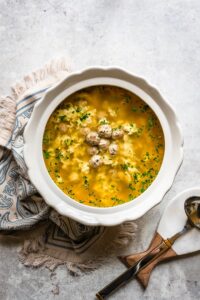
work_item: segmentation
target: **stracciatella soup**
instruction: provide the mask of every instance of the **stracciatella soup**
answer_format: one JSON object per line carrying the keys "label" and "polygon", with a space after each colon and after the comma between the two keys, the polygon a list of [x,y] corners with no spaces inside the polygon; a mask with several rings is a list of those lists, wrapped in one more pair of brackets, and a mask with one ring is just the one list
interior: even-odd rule
{"label": "stracciatella soup", "polygon": [[45,163],[50,176],[57,186],[65,193],[75,200],[86,205],[101,207],[109,207],[125,203],[133,200],[147,189],[154,180],[158,173],[162,163],[164,152],[164,138],[161,126],[157,117],[150,107],[138,97],[134,94],[124,89],[112,86],[94,86],[79,91],[71,95],[60,104],[52,114],[49,119],[46,126],[43,139],[43,154]]}

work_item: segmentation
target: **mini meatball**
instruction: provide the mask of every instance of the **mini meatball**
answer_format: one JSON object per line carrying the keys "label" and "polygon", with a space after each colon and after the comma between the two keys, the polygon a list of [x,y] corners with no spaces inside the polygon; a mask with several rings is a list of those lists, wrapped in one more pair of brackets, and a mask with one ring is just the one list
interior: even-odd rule
{"label": "mini meatball", "polygon": [[99,151],[97,147],[93,146],[94,147],[89,147],[88,149],[88,153],[89,155],[93,155],[98,154]]}
{"label": "mini meatball", "polygon": [[117,129],[113,131],[112,134],[112,138],[115,139],[119,139],[123,137],[124,133],[122,129]]}
{"label": "mini meatball", "polygon": [[108,149],[109,144],[110,144],[109,140],[105,139],[101,138],[103,139],[100,139],[99,146],[99,148],[104,149]]}
{"label": "mini meatball", "polygon": [[89,162],[92,167],[95,168],[99,167],[102,163],[102,159],[100,155],[93,155]]}
{"label": "mini meatball", "polygon": [[104,125],[99,126],[98,131],[100,137],[106,138],[110,138],[112,134],[112,129],[110,125],[106,124]]}
{"label": "mini meatball", "polygon": [[93,131],[89,132],[86,136],[86,142],[91,145],[93,146],[97,146],[99,144],[100,140],[100,138],[97,132]]}
{"label": "mini meatball", "polygon": [[110,143],[109,150],[109,151],[111,155],[115,155],[117,153],[118,149],[118,145],[114,143],[112,143],[111,145]]}

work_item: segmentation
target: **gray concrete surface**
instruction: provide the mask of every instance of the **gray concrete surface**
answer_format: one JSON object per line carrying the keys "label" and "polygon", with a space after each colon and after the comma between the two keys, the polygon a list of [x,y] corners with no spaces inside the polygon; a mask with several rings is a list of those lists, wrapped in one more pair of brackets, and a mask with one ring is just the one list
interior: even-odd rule
{"label": "gray concrete surface", "polygon": [[[9,92],[9,86],[23,75],[36,68],[55,56],[67,55],[74,70],[93,65],[119,65],[145,78],[153,84],[157,86],[165,98],[169,100],[176,110],[182,126],[185,140],[185,156],[183,164],[170,191],[165,197],[161,205],[153,209],[141,219],[137,221],[139,228],[135,241],[131,245],[131,251],[141,250],[145,248],[151,239],[162,211],[168,200],[184,189],[196,185],[200,185],[200,124],[199,120],[200,108],[200,0],[170,0],[166,1],[158,0],[87,0],[83,1],[63,0],[17,0],[0,0],[0,94]],[[41,300],[48,299],[71,300],[94,299],[94,295],[97,290],[125,269],[117,260],[113,260],[108,264],[89,274],[76,278],[70,276],[64,267],[58,268],[54,276],[50,277],[49,271],[42,269],[33,270],[26,268],[18,262],[17,255],[18,245],[0,245],[0,300]],[[153,272],[148,289],[144,292],[135,280],[110,298],[116,300],[153,299],[166,300],[170,299],[195,300],[200,299],[200,255],[187,258],[161,265]],[[59,295],[54,296],[51,290],[59,283]]]}

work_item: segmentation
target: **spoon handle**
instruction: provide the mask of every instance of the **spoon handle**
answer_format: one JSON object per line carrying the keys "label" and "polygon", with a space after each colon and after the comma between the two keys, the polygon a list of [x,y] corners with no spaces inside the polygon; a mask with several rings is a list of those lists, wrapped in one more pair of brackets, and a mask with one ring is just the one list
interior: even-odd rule
{"label": "spoon handle", "polygon": [[96,294],[97,298],[101,300],[105,299],[107,297],[116,290],[123,285],[127,283],[139,272],[144,268],[147,266],[165,252],[171,247],[171,244],[166,241],[163,240],[160,244],[153,249],[146,255],[142,258],[135,264],[105,287]]}
{"label": "spoon handle", "polygon": [[[148,285],[148,284],[151,274],[153,270],[160,262],[171,259],[172,257],[176,257],[177,253],[174,251],[172,247],[162,254],[156,259],[150,263],[139,272],[136,275],[136,279],[140,282],[145,290]],[[119,259],[124,265],[128,268],[132,266],[136,263],[143,257],[152,251],[156,246],[160,244],[163,240],[162,236],[160,235],[156,232],[147,250],[142,252],[137,253],[133,253],[125,256],[120,256]]]}
{"label": "spoon handle", "polygon": [[96,294],[96,297],[101,300],[105,299],[107,297],[120,287],[125,284],[129,282],[135,275],[154,261],[169,249],[178,238],[192,228],[191,224],[187,221],[183,229],[168,239],[162,241],[159,245],[154,248],[143,257],[135,264],[105,287]]}

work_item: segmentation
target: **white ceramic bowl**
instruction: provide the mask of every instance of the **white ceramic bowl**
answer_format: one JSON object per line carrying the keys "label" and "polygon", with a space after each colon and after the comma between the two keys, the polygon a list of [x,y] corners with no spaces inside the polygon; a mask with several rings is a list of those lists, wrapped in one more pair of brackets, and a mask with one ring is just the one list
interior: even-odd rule
{"label": "white ceramic bowl", "polygon": [[[155,88],[151,86],[143,79],[135,76],[122,69],[113,67],[106,68],[102,67],[94,67],[79,72],[73,73],[68,76],[59,84],[47,92],[42,100],[36,104],[30,121],[25,130],[24,137],[25,141],[24,152],[24,156],[28,169],[28,174],[32,182],[43,197],[46,202],[61,214],[88,225],[101,225],[110,226],[119,224],[125,221],[137,219],[146,213],[147,211],[160,202],[165,194],[171,186],[178,169],[183,159],[183,140],[178,121],[176,116],[170,105],[166,102]],[[159,119],[164,132],[165,144],[165,150],[163,162],[160,170],[155,180],[148,189],[134,200],[124,204],[113,207],[103,208],[87,206],[72,199],[61,191],[53,181],[49,175],[44,162],[42,152],[42,140],[45,126],[50,116],[57,106],[67,97],[71,94],[79,90],[94,85],[111,85],[120,87],[128,90],[137,95],[151,107]]]}

